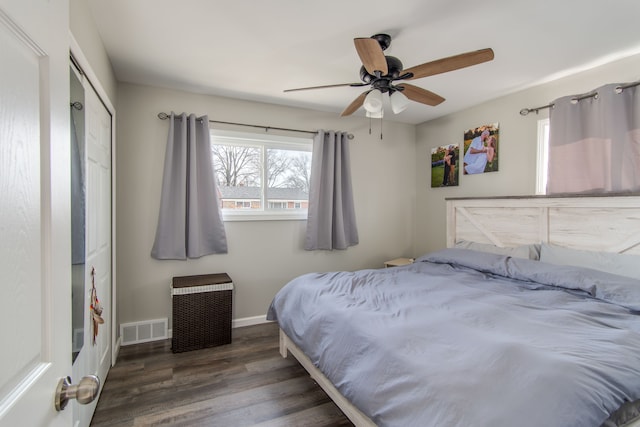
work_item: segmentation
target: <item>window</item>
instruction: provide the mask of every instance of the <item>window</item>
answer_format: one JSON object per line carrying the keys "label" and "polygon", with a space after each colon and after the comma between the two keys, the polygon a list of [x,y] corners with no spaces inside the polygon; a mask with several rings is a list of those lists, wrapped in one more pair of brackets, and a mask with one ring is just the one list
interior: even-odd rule
{"label": "window", "polygon": [[547,194],[546,193],[548,170],[549,133],[549,119],[538,120],[538,126],[537,163],[536,194],[541,195]]}
{"label": "window", "polygon": [[307,213],[312,150],[312,140],[308,138],[300,138],[216,130],[211,130],[211,145],[214,171],[219,193],[224,220],[306,219]]}

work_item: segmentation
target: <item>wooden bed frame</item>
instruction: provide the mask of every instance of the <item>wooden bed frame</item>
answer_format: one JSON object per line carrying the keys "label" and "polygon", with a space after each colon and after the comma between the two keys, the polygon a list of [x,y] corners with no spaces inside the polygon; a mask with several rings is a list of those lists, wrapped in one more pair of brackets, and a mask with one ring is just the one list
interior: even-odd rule
{"label": "wooden bed frame", "polygon": [[307,371],[314,380],[327,394],[342,411],[349,420],[357,427],[376,427],[376,424],[372,421],[344,397],[331,382],[312,362],[297,345],[292,342],[284,332],[280,328],[280,353],[284,359],[290,352]]}
{"label": "wooden bed frame", "polygon": [[[526,197],[463,198],[447,199],[447,248],[462,240],[491,244],[501,247],[512,247],[536,243],[548,243],[575,249],[632,254],[640,254],[640,196],[623,196],[547,197],[542,196]],[[375,423],[348,401],[297,346],[280,329],[280,354],[285,358],[291,353],[356,427],[376,427]],[[626,425],[625,427],[640,427],[640,419]]]}
{"label": "wooden bed frame", "polygon": [[575,249],[632,254],[640,254],[640,196],[618,196],[614,197],[522,197],[447,199],[447,246],[451,247],[460,240],[492,244],[502,247],[511,247],[535,243],[548,243]]}

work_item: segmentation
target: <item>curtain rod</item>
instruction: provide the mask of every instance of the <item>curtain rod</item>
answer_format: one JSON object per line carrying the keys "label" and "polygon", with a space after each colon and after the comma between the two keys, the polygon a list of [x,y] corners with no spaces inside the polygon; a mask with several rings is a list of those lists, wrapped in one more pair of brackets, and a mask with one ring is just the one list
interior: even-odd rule
{"label": "curtain rod", "polygon": [[[277,130],[297,132],[313,134],[317,134],[317,131],[312,131],[296,129],[266,126],[248,124],[233,122],[213,120],[209,120],[210,123],[214,123],[234,125],[239,126],[251,127],[263,129],[268,132],[270,130]],[[157,115],[159,119],[164,120],[168,119],[171,116],[166,113],[161,112]],[[354,135],[348,132],[347,137],[350,140],[354,139]]]}
{"label": "curtain rod", "polygon": [[[539,110],[555,107],[553,103],[551,103],[546,105],[538,107],[530,108],[524,108],[520,111],[520,115],[525,116],[532,112],[538,114]],[[626,89],[640,85],[640,81],[638,81],[625,85],[620,85],[615,87],[614,90],[617,94],[621,93]],[[594,97],[597,98],[599,93],[595,92],[590,92],[590,93],[582,95],[577,96],[571,99],[571,102],[575,103],[581,100]]]}

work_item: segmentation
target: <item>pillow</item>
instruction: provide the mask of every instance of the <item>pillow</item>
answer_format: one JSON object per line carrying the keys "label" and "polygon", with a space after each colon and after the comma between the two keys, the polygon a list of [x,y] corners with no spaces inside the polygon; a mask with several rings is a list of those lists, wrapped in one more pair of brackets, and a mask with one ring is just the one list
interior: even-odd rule
{"label": "pillow", "polygon": [[503,255],[519,258],[538,260],[540,252],[540,245],[536,244],[527,245],[523,245],[516,247],[499,247],[491,244],[487,244],[467,241],[462,240],[455,244],[455,248],[466,249]]}
{"label": "pillow", "polygon": [[593,269],[640,280],[640,256],[603,252],[579,250],[543,243],[541,246],[540,257],[540,261],[560,265],[569,265]]}
{"label": "pillow", "polygon": [[416,262],[426,262],[455,265],[468,268],[485,273],[495,274],[507,277],[509,273],[507,263],[509,256],[487,252],[477,251],[471,249],[457,248],[448,248],[435,252],[429,253],[417,259]]}
{"label": "pillow", "polygon": [[637,279],[579,266],[553,264],[503,255],[457,248],[451,248],[428,254],[415,261],[445,264],[469,268],[480,272],[487,273],[517,280],[532,289],[536,289],[540,286],[550,286],[585,293],[592,297],[618,305],[640,313],[640,283]]}
{"label": "pillow", "polygon": [[539,262],[512,258],[507,258],[508,277],[531,283],[538,283],[566,289],[583,291],[598,299],[622,306],[640,313],[640,280],[586,267],[565,264],[559,265],[543,261]]}

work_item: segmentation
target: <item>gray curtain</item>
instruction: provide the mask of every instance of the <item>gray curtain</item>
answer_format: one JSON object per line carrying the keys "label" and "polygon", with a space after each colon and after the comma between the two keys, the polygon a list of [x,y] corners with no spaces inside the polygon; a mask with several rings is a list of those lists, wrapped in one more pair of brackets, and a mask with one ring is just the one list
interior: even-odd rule
{"label": "gray curtain", "polygon": [[350,168],[349,142],[346,133],[320,130],[314,138],[312,160],[308,215],[305,245],[305,250],[322,250],[343,249],[358,244],[358,236],[353,199]]}
{"label": "gray curtain", "polygon": [[220,211],[220,202],[213,171],[208,120],[207,116],[198,118],[193,114],[188,116],[184,113],[178,116],[172,112],[170,117],[169,132],[166,149],[160,208],[155,240],[151,254],[155,259],[176,259],[197,258],[214,253],[227,253],[226,235]]}
{"label": "gray curtain", "polygon": [[582,193],[634,192],[640,191],[640,98],[638,94],[638,86],[627,88],[622,91],[615,89],[625,84],[609,84],[596,89],[597,97],[589,97],[576,101],[574,96],[568,96],[553,101],[554,106],[550,112],[549,162],[547,194]]}

